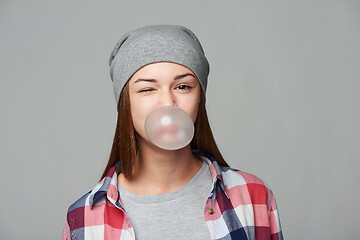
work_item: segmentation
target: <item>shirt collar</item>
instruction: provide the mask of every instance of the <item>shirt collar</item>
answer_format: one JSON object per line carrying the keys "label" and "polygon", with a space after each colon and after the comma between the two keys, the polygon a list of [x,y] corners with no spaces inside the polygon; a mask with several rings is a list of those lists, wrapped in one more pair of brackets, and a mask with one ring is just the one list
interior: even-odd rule
{"label": "shirt collar", "polygon": [[[209,164],[213,180],[213,184],[211,189],[211,193],[210,197],[214,198],[218,195],[214,193],[220,190],[222,190],[227,198],[230,199],[227,195],[223,177],[223,172],[220,165],[218,163],[213,155],[207,152],[202,152],[202,156],[207,157],[203,160],[206,160],[208,163]],[[220,189],[218,187],[219,185]]]}
{"label": "shirt collar", "polygon": [[[89,205],[91,210],[96,201],[106,194],[107,199],[111,202],[118,207],[123,208],[120,202],[118,201],[120,198],[118,190],[117,177],[120,172],[121,172],[120,161],[118,161],[110,169],[107,174],[93,189],[90,194],[89,199]],[[211,191],[210,198],[215,198],[217,194],[213,194],[217,192],[217,191],[222,190],[226,196],[228,198],[223,180],[223,177],[220,165],[218,163],[213,155],[209,153],[198,150],[192,150],[195,156],[201,157],[205,161],[209,164],[210,169],[213,181]]]}

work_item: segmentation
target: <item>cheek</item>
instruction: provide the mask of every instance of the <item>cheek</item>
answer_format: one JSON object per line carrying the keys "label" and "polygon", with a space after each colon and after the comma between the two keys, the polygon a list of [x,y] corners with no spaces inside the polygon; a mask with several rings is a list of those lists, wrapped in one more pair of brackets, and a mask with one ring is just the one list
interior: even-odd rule
{"label": "cheek", "polygon": [[145,117],[143,115],[143,110],[142,112],[138,105],[132,105],[131,107],[131,111],[133,123],[135,128],[137,132],[139,132],[145,120]]}
{"label": "cheek", "polygon": [[193,121],[194,124],[197,118],[199,106],[199,104],[198,104],[192,108],[190,114],[189,114]]}
{"label": "cheek", "polygon": [[145,120],[149,112],[150,112],[152,108],[153,107],[149,106],[149,102],[146,102],[140,101],[136,99],[130,99],[131,103],[131,110],[132,118],[135,130],[141,135],[143,134],[141,133],[145,133],[144,124],[145,124]]}
{"label": "cheek", "polygon": [[197,99],[199,98],[192,98],[194,99],[189,99],[189,101],[187,101],[183,102],[182,106],[178,106],[180,107],[188,113],[188,114],[191,118],[194,124],[197,118],[199,106],[199,101]]}

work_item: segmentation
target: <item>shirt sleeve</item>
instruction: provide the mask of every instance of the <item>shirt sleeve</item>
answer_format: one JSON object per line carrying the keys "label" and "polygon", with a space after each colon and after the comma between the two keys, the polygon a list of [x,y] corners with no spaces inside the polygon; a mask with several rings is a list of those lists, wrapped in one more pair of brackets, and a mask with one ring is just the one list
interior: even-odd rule
{"label": "shirt sleeve", "polygon": [[280,222],[279,213],[277,207],[276,201],[273,193],[271,189],[269,188],[267,188],[267,206],[269,218],[270,225],[270,229],[271,239],[274,240],[283,240],[283,237],[282,230]]}
{"label": "shirt sleeve", "polygon": [[67,219],[66,222],[64,225],[62,235],[62,240],[71,240],[70,233],[70,229]]}

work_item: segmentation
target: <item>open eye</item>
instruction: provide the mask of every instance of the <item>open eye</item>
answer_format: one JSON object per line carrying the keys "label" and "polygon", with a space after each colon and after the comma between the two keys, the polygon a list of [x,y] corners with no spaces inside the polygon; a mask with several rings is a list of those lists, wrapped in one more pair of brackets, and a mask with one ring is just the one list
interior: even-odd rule
{"label": "open eye", "polygon": [[192,87],[186,84],[181,84],[183,85],[180,85],[176,88],[179,88],[181,90],[187,90],[191,88],[192,88]]}

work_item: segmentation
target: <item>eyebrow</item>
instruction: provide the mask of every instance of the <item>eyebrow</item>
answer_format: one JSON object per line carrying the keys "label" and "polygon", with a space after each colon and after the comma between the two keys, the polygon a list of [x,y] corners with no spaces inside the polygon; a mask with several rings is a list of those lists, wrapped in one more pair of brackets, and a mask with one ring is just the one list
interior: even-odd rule
{"label": "eyebrow", "polygon": [[[196,78],[193,74],[189,73],[185,73],[187,74],[178,75],[173,79],[175,80],[179,80],[188,76],[191,76],[195,78],[196,80]],[[148,79],[144,78],[141,78],[137,79],[134,83],[134,84],[142,81],[149,82],[157,82],[157,80],[155,79]]]}

